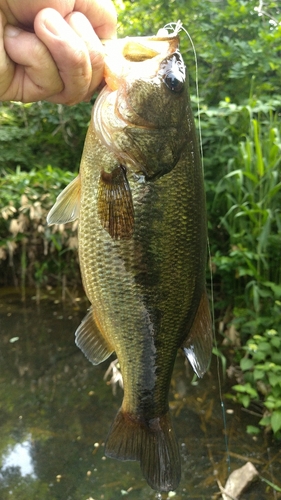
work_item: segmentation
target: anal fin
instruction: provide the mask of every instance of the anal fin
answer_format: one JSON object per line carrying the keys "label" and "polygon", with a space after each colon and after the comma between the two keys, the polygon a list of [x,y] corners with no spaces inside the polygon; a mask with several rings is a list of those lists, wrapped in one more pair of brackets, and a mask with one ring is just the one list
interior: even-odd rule
{"label": "anal fin", "polygon": [[50,211],[47,216],[47,221],[48,225],[59,224],[63,224],[74,221],[79,217],[80,201],[80,194],[81,186],[80,175],[78,175],[59,195],[54,205]]}
{"label": "anal fin", "polygon": [[197,312],[190,331],[189,332],[187,337],[182,346],[185,354],[198,377],[202,377],[208,368],[212,352],[213,340],[212,322],[209,305],[209,301],[207,295],[206,290],[204,290]]}
{"label": "anal fin", "polygon": [[91,307],[83,320],[77,329],[75,333],[75,340],[76,344],[82,351],[89,361],[96,365],[107,359],[111,355],[114,350],[109,344],[103,336],[96,324],[93,314],[93,308]]}

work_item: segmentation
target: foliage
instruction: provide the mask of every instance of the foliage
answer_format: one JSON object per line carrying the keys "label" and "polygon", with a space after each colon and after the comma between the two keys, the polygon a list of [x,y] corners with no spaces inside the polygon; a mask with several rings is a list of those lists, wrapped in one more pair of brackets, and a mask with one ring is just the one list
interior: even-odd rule
{"label": "foliage", "polygon": [[[259,398],[259,393],[263,398],[263,403],[266,410],[259,422],[260,425],[272,430],[277,437],[281,437],[281,355],[280,351],[281,343],[281,301],[276,301],[274,310],[276,323],[279,327],[278,331],[274,329],[265,330],[264,335],[255,335],[247,341],[245,348],[245,355],[240,362],[240,367],[244,376],[244,383],[232,387],[236,392],[235,399],[247,408],[251,401],[257,401]],[[248,432],[254,433],[258,432],[258,428],[252,425]]]}
{"label": "foliage", "polygon": [[[199,122],[197,107],[199,101],[209,226],[209,234],[212,262],[216,320],[225,323],[224,334],[232,326],[239,332],[242,349],[236,347],[235,358],[239,363],[244,377],[234,388],[236,399],[247,405],[254,399],[264,400],[265,425],[271,425],[274,432],[278,434],[278,406],[267,406],[271,396],[278,400],[279,382],[272,385],[274,378],[281,379],[274,343],[280,336],[279,306],[281,279],[281,218],[280,214],[281,188],[280,170],[281,156],[280,98],[281,88],[281,16],[279,2],[271,1],[265,5],[259,0],[223,0],[216,2],[198,2],[194,0],[115,0],[119,16],[119,36],[154,34],[167,23],[180,19],[192,37],[198,58],[198,76],[190,40],[181,32],[181,48],[189,75],[191,96],[196,117]],[[91,104],[84,103],[70,108],[41,102],[32,104],[0,103],[0,283],[21,285],[23,292],[27,284],[36,284],[38,289],[51,280],[78,279],[77,252],[70,249],[76,245],[75,225],[46,228],[45,217],[56,196],[72,178],[80,160],[85,134],[90,118]],[[264,360],[258,359],[265,345],[271,346]],[[196,95],[196,77],[199,81],[200,96]],[[256,369],[264,374],[256,380]],[[268,337],[270,331],[278,332],[272,337]],[[254,343],[257,347],[254,353],[250,348]],[[268,368],[260,371],[261,364]],[[260,391],[262,386],[268,389],[264,392]]]}
{"label": "foliage", "polygon": [[240,108],[239,112],[248,114],[249,125],[248,131],[240,142],[237,158],[229,159],[227,167],[228,171],[215,188],[214,206],[217,212],[224,215],[220,217],[220,225],[227,243],[227,253],[221,249],[217,249],[213,261],[223,284],[223,293],[232,306],[232,322],[240,332],[247,355],[240,360],[240,366],[244,376],[244,383],[232,387],[236,393],[235,399],[247,407],[251,400],[259,399],[259,393],[264,400],[264,415],[259,424],[269,426],[278,435],[281,428],[280,398],[281,394],[281,358],[278,352],[281,341],[280,299],[281,295],[281,255],[280,251],[281,233],[281,181],[280,177],[281,155],[281,129],[277,114],[271,106],[258,104],[254,107]]}
{"label": "foliage", "polygon": [[16,172],[8,171],[0,179],[0,272],[2,284],[13,282],[15,286],[21,286],[23,295],[27,284],[39,287],[55,279],[60,285],[64,275],[71,279],[75,276],[77,281],[78,267],[76,253],[77,241],[76,230],[76,223],[65,225],[56,225],[49,228],[46,224],[46,216],[54,201],[63,188],[74,178],[74,174],[49,166],[44,169],[33,169],[29,172],[22,171],[18,168]]}
{"label": "foliage", "polygon": [[[133,35],[154,34],[160,28],[172,21],[181,20],[192,36],[197,52],[199,67],[200,95],[211,105],[216,105],[228,96],[233,102],[241,101],[249,96],[250,87],[258,98],[266,93],[270,95],[276,92],[276,87],[280,86],[281,75],[280,60],[280,39],[281,31],[279,6],[277,1],[271,1],[266,11],[262,7],[262,3],[257,0],[223,0],[216,2],[198,2],[194,0],[172,0],[156,0],[152,3],[148,0],[135,1],[131,0],[116,1],[119,11],[120,34]],[[193,79],[195,78],[193,56],[189,41],[181,35],[181,48]]]}
{"label": "foliage", "polygon": [[280,209],[281,195],[281,181],[280,177],[281,155],[281,129],[277,114],[271,105],[262,106],[260,102],[255,106],[240,107],[236,111],[238,123],[242,123],[238,115],[244,119],[245,111],[248,115],[248,132],[242,136],[236,158],[228,158],[227,172],[216,186],[214,186],[213,212],[220,215],[219,231],[222,239],[226,241],[228,249],[228,256],[224,249],[216,250],[214,261],[218,273],[235,275],[236,282],[233,290],[233,280],[224,279],[225,291],[226,295],[235,292],[236,305],[246,298],[246,304],[253,307],[254,312],[259,313],[262,308],[262,299],[274,296],[274,288],[267,283],[278,284],[281,279],[281,260],[280,249],[281,227],[281,213]]}
{"label": "foliage", "polygon": [[24,104],[16,102],[10,103],[0,103],[0,171],[4,168],[10,168],[14,169],[18,166],[25,170],[29,170],[35,167],[45,167],[50,163],[63,169],[75,170],[80,162],[84,139],[91,112],[91,103],[82,103],[76,106],[70,107],[43,102]]}

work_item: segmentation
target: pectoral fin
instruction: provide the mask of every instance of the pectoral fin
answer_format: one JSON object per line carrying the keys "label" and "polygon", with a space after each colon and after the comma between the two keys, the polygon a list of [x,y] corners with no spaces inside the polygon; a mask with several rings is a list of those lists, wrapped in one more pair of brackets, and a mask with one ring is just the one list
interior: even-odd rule
{"label": "pectoral fin", "polygon": [[208,368],[211,356],[213,343],[212,322],[209,305],[209,302],[206,291],[204,291],[191,329],[188,334],[187,338],[182,346],[186,356],[188,359],[198,377],[202,377]]}
{"label": "pectoral fin", "polygon": [[132,236],[134,227],[134,213],[133,202],[130,187],[126,177],[125,167],[121,165],[110,173],[102,172],[99,180],[98,197],[98,213],[100,221],[105,230],[109,233],[112,238],[117,240],[128,239]]}
{"label": "pectoral fin", "polygon": [[73,221],[77,219],[79,215],[80,203],[80,192],[81,186],[80,175],[78,175],[59,195],[54,205],[50,211],[47,217],[47,221],[48,225],[58,224],[62,224]]}
{"label": "pectoral fin", "polygon": [[89,311],[85,317],[82,321],[75,333],[75,340],[76,344],[82,351],[89,361],[96,365],[107,359],[112,353],[114,351],[103,336],[98,327],[94,318],[92,306]]}

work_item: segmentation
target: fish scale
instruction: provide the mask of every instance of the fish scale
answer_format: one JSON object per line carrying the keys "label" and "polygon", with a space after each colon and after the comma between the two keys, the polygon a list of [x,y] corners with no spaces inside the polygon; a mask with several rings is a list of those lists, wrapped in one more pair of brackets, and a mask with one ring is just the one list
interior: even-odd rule
{"label": "fish scale", "polygon": [[[183,180],[187,163],[184,160],[169,174],[152,184],[152,188],[148,194],[150,201],[143,202],[143,185],[134,186],[131,182],[131,188],[134,193],[139,192],[139,197],[135,193],[136,209],[134,238],[129,241],[112,241],[100,226],[96,213],[97,209],[93,197],[101,165],[97,166],[96,176],[91,159],[80,167],[84,174],[86,188],[81,200],[80,221],[79,240],[85,242],[85,247],[81,243],[79,254],[84,285],[91,303],[95,303],[96,310],[103,319],[104,330],[120,361],[124,382],[125,397],[124,404],[128,412],[140,404],[135,389],[138,378],[142,377],[148,365],[149,350],[142,340],[139,325],[148,320],[147,309],[156,315],[154,309],[162,306],[158,299],[154,305],[155,289],[158,295],[168,295],[168,300],[164,301],[165,320],[159,332],[155,332],[155,340],[162,344],[161,352],[157,358],[156,364],[161,367],[154,395],[155,411],[149,406],[148,411],[151,418],[167,412],[167,391],[176,353],[185,337],[185,329],[179,332],[179,325],[186,327],[186,312],[191,307],[184,302],[190,302],[194,295],[195,281],[199,282],[196,261],[204,260],[205,249],[200,259],[195,241],[198,230],[194,233],[194,217],[188,225],[186,216],[180,217],[179,212],[186,214],[190,188]],[[133,258],[135,242],[142,241],[141,259],[136,262]],[[195,265],[193,274],[188,271],[189,264],[187,258],[188,253]],[[152,225],[147,212],[156,211],[158,216]],[[201,297],[204,277],[202,272],[201,285],[197,293]],[[136,339],[134,344],[125,336],[129,333]],[[172,331],[178,331],[178,338],[168,334]],[[143,266],[147,266],[150,272],[143,274]],[[165,303],[169,302],[169,308],[167,312]],[[171,348],[174,352],[174,357],[170,356]],[[127,360],[131,358],[134,362],[129,364]],[[136,204],[140,196],[142,203]],[[141,346],[145,355],[141,356]],[[160,191],[157,197],[154,191]],[[188,207],[193,212],[192,204]],[[180,208],[181,199],[184,206]],[[171,266],[174,272],[171,277]],[[176,240],[177,248],[173,247]],[[162,256],[159,260],[159,250]],[[158,243],[163,240],[166,244]],[[101,258],[96,259],[97,253]],[[108,274],[112,275],[108,281]],[[155,324],[154,317],[151,322]]]}
{"label": "fish scale", "polygon": [[[179,449],[169,412],[168,395],[173,368],[178,349],[182,347],[197,374],[201,377],[207,369],[212,347],[211,321],[205,286],[206,237],[206,216],[204,186],[198,146],[183,64],[178,48],[178,39],[175,34],[162,37],[135,38],[105,43],[106,86],[95,103],[82,157],[79,176],[59,197],[48,217],[49,224],[70,220],[79,215],[79,258],[84,288],[92,306],[76,332],[76,343],[92,363],[96,364],[108,358],[114,350],[121,366],[124,388],[123,402],[110,430],[106,444],[105,455],[122,460],[139,460],[144,475],[151,487],[159,491],[170,491],[176,488],[180,479],[180,460]],[[115,64],[119,56],[120,70]]]}

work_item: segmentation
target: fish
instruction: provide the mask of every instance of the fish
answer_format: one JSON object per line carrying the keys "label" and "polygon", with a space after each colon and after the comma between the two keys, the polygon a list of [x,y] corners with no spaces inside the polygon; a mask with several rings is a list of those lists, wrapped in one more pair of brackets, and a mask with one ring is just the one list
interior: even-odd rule
{"label": "fish", "polygon": [[202,168],[197,136],[190,100],[187,72],[179,47],[179,33],[161,29],[156,35],[144,37],[128,37],[104,42],[105,84],[94,104],[82,156],[79,174],[58,197],[47,218],[48,225],[70,222],[78,219],[78,249],[83,285],[91,306],[75,333],[76,344],[95,366],[115,352],[120,364],[123,378],[124,394],[122,404],[109,431],[105,447],[105,455],[114,459],[139,461],[142,472],[150,487],[159,492],[176,490],[181,478],[181,462],[179,448],[169,409],[169,390],[174,364],[178,350],[182,349],[196,374],[201,378],[208,368],[212,350],[212,324],[205,280],[207,237],[206,208]]}

